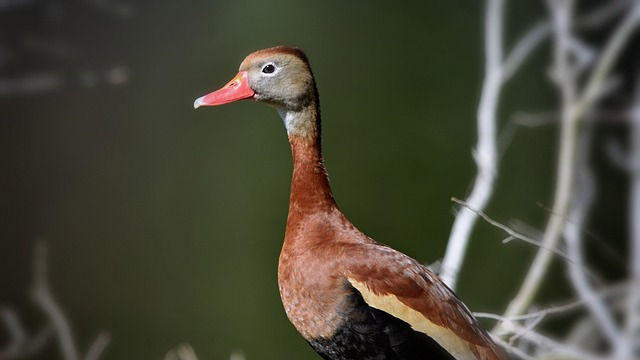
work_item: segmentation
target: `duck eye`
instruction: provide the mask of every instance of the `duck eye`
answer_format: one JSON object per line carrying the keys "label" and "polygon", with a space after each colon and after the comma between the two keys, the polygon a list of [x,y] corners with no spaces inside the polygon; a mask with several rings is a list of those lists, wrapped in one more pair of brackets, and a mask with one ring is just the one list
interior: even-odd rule
{"label": "duck eye", "polygon": [[274,65],[272,64],[267,64],[262,68],[262,72],[266,74],[270,74],[274,73],[275,69],[276,69]]}

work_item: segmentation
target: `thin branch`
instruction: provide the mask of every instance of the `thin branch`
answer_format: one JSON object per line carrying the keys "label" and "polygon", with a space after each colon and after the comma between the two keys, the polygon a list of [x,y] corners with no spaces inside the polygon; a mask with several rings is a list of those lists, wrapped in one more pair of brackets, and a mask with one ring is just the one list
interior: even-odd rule
{"label": "thin branch", "polygon": [[[502,71],[502,29],[504,5],[503,0],[489,0],[487,4],[485,18],[486,65],[484,82],[477,117],[478,140],[474,155],[478,170],[473,188],[466,201],[475,208],[484,209],[492,194],[497,171],[496,117],[497,107],[501,87]],[[459,273],[468,245],[471,232],[477,219],[473,212],[463,209],[458,214],[454,222],[443,261],[441,277],[450,288],[455,289]]]}
{"label": "thin branch", "polygon": [[[478,210],[473,208],[468,204],[461,200],[454,197],[450,200],[468,209],[476,214],[491,225],[500,229],[509,235],[502,243],[506,243],[514,239],[518,239],[554,254],[561,258],[567,262],[579,267],[579,265],[574,262],[572,258],[557,248],[551,248],[547,247],[540,241],[515,231],[509,227],[501,223],[494,220],[484,213]],[[584,267],[580,267],[582,271],[592,277],[590,270]]]}
{"label": "thin branch", "polygon": [[557,111],[546,111],[548,112],[537,113],[533,114],[524,112],[518,112],[513,115],[512,120],[516,125],[533,128],[534,127],[542,126],[557,123],[559,115]]}
{"label": "thin branch", "polygon": [[551,28],[548,21],[540,21],[529,30],[518,42],[505,60],[502,66],[502,82],[505,82],[515,74],[519,68],[537,47],[549,36]]}
{"label": "thin branch", "polygon": [[569,202],[569,190],[573,181],[572,167],[574,154],[577,127],[574,121],[568,117],[567,106],[573,102],[575,94],[575,86],[572,72],[569,68],[568,55],[570,41],[568,33],[571,27],[572,9],[573,4],[568,1],[550,2],[555,37],[554,48],[554,63],[553,78],[560,84],[563,101],[563,108],[561,112],[561,134],[559,158],[557,167],[558,173],[554,198],[553,213],[550,217],[546,227],[542,241],[543,246],[538,252],[517,294],[511,301],[504,315],[508,317],[521,314],[531,303],[538,290],[552,258],[551,253],[541,249],[548,248],[556,248],[559,240],[564,223],[564,215]]}
{"label": "thin branch", "polygon": [[547,306],[540,310],[531,312],[525,314],[508,317],[490,313],[474,312],[474,316],[481,318],[486,318],[504,321],[522,321],[537,318],[541,316],[545,317],[550,315],[561,314],[578,309],[591,301],[615,297],[622,297],[632,289],[632,283],[628,282],[624,282],[609,286],[601,290],[594,294],[592,294],[593,298],[582,298],[572,301],[565,301],[564,304],[558,305]]}
{"label": "thin branch", "polygon": [[[543,20],[536,24],[522,36],[511,52],[507,57],[503,64],[503,82],[507,81],[518,69],[522,64],[531,54],[551,33],[551,23],[547,20]],[[608,2],[576,20],[575,24],[577,29],[587,29],[597,27],[610,20],[621,12],[628,5],[629,0],[608,1]]]}
{"label": "thin branch", "polygon": [[509,342],[512,343],[516,342],[517,340],[521,338],[527,333],[534,330],[543,320],[545,316],[541,316],[534,318],[521,329],[517,331],[515,331],[513,335],[509,337]]}
{"label": "thin branch", "polygon": [[48,317],[54,327],[56,335],[64,360],[78,360],[79,356],[72,336],[70,327],[63,312],[52,296],[49,288],[47,276],[47,252],[46,245],[39,243],[36,248],[35,269],[35,275],[33,292],[34,300],[42,309]]}
{"label": "thin branch", "polygon": [[568,221],[565,226],[564,235],[568,254],[577,266],[569,266],[568,271],[571,282],[581,299],[593,299],[585,304],[596,321],[604,336],[612,346],[615,352],[622,348],[620,344],[624,340],[611,314],[604,303],[597,297],[589,281],[579,269],[585,267],[582,247],[583,243],[582,232],[577,224],[583,222],[592,203],[595,191],[594,181],[586,157],[590,143],[590,131],[585,131],[581,136],[579,148],[577,165],[580,169],[579,184],[575,190],[574,200],[570,212],[570,217],[574,221]]}
{"label": "thin branch", "polygon": [[591,29],[605,25],[609,21],[623,12],[628,9],[632,2],[638,0],[612,0],[606,2],[601,6],[586,14],[577,18],[575,25],[578,30]]}
{"label": "thin branch", "polygon": [[527,353],[523,351],[509,343],[501,339],[500,337],[496,336],[492,336],[492,338],[497,344],[513,354],[515,354],[519,359],[526,360],[536,360],[536,358],[527,354]]}
{"label": "thin branch", "polygon": [[15,312],[9,309],[1,309],[0,314],[0,318],[5,326],[9,336],[9,341],[7,347],[0,351],[0,359],[7,359],[12,357],[16,354],[20,353],[24,343],[27,341],[27,335]]}
{"label": "thin branch", "polygon": [[[64,313],[53,297],[49,287],[47,272],[47,247],[43,242],[36,245],[33,297],[37,305],[44,311],[50,322],[59,344],[61,353],[64,360],[80,360],[81,358],[73,337],[70,325]],[[110,336],[106,333],[101,333],[91,345],[86,355],[82,360],[97,360],[101,355],[110,341]]]}
{"label": "thin branch", "polygon": [[0,317],[5,326],[9,336],[9,343],[5,349],[0,350],[0,359],[4,360],[24,358],[32,356],[40,350],[53,335],[53,328],[49,325],[44,326],[34,336],[28,336],[24,327],[19,320],[17,315],[12,309],[2,309],[0,312]]}
{"label": "thin branch", "polygon": [[83,360],[98,360],[103,353],[110,342],[111,338],[109,334],[105,332],[101,332],[90,346]]}
{"label": "thin branch", "polygon": [[[599,356],[593,355],[584,351],[580,348],[559,342],[532,330],[525,327],[514,322],[510,322],[505,318],[496,315],[495,318],[501,321],[505,326],[504,328],[513,333],[520,333],[522,338],[536,345],[539,352],[534,358],[539,359],[543,358],[547,359],[554,355],[560,356],[558,358],[564,359],[587,360],[604,360]],[[508,346],[509,350],[514,347]],[[506,342],[502,341],[499,343],[503,344]]]}
{"label": "thin branch", "polygon": [[629,10],[627,15],[614,31],[612,36],[607,42],[602,54],[585,87],[584,91],[572,110],[574,118],[581,118],[590,108],[597,99],[601,89],[606,82],[613,66],[636,28],[640,23],[640,3],[636,2]]}

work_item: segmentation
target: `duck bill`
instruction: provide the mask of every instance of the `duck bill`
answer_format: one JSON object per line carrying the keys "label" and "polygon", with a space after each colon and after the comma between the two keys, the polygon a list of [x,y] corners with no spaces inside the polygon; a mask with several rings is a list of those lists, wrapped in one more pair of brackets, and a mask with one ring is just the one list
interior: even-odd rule
{"label": "duck bill", "polygon": [[220,105],[240,100],[253,98],[255,93],[248,84],[248,75],[246,71],[240,71],[230,82],[220,89],[203,96],[195,100],[194,105],[196,109],[201,106],[213,106]]}

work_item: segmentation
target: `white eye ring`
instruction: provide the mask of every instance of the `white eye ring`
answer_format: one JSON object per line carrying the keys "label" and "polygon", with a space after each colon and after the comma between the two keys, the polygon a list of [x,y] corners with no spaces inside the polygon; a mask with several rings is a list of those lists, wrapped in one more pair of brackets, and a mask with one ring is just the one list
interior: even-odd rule
{"label": "white eye ring", "polygon": [[274,63],[270,62],[262,66],[261,73],[264,75],[268,76],[272,76],[277,72],[278,68]]}

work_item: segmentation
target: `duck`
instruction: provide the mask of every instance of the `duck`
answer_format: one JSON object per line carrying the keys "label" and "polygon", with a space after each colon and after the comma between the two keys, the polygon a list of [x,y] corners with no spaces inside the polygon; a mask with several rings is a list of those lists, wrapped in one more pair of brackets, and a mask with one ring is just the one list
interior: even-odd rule
{"label": "duck", "polygon": [[508,359],[507,353],[497,345],[455,293],[436,275],[416,260],[369,237],[355,227],[340,210],[333,196],[321,149],[321,123],[319,95],[308,57],[303,51],[295,47],[277,46],[253,52],[243,60],[236,76],[221,88],[195,100],[193,108],[221,105],[241,100],[252,100],[270,105],[277,111],[286,129],[293,159],[293,171],[286,228],[278,265],[278,284],[282,302],[288,319],[314,350],[325,360],[416,360],[420,359],[497,360]]}

